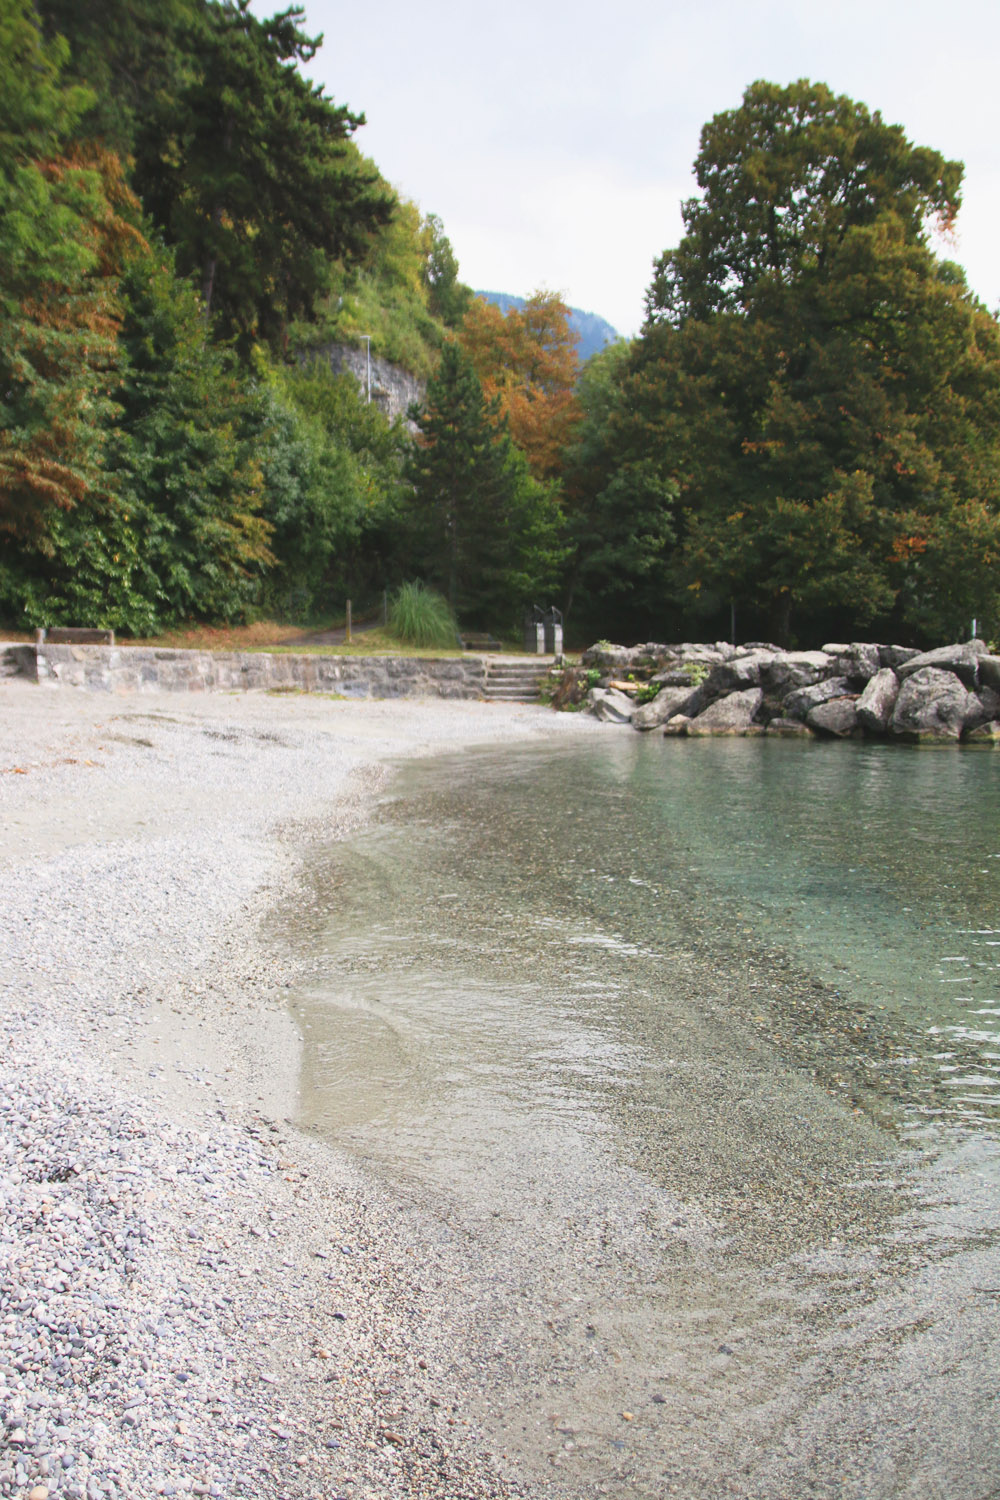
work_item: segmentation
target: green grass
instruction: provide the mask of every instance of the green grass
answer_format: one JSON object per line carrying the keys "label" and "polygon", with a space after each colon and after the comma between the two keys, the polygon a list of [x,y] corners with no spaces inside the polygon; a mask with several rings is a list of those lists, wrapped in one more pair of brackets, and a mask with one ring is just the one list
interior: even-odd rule
{"label": "green grass", "polygon": [[456,643],[457,625],[447,601],[439,594],[419,582],[412,582],[400,586],[389,603],[388,631],[400,642],[423,649],[454,649]]}

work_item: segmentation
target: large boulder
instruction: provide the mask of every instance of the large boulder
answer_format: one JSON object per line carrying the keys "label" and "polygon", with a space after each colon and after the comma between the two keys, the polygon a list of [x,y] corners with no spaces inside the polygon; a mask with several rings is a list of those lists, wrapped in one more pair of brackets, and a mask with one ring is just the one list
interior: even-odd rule
{"label": "large boulder", "polygon": [[884,734],[888,728],[900,690],[899,680],[891,667],[883,667],[869,680],[856,706],[858,720],[863,728],[873,733]]}
{"label": "large boulder", "polygon": [[761,671],[761,682],[767,691],[779,697],[799,688],[817,683],[831,672],[833,659],[824,651],[803,651],[799,652],[784,652],[775,656]]}
{"label": "large boulder", "polygon": [[634,701],[625,694],[613,689],[594,688],[589,693],[587,699],[587,710],[602,722],[618,724],[626,724],[631,722],[635,709]]}
{"label": "large boulder", "polygon": [[895,669],[920,654],[918,649],[892,644],[878,646],[881,666]]}
{"label": "large boulder", "polygon": [[806,723],[810,728],[828,736],[842,738],[853,736],[859,732],[858,716],[855,701],[852,697],[840,697],[823,703],[810,710],[806,717]]}
{"label": "large boulder", "polygon": [[989,655],[986,644],[979,640],[948,645],[918,654],[897,667],[897,674],[903,682],[915,673],[926,668],[939,669],[956,674],[967,687],[974,687],[978,680],[978,666],[980,658]]}
{"label": "large boulder", "polygon": [[1000,691],[1000,655],[984,654],[978,658],[978,671],[980,683]]}
{"label": "large boulder", "polygon": [[964,726],[964,731],[968,733],[987,723],[1000,718],[1000,692],[989,686],[983,686],[976,692],[970,692],[968,702]]}
{"label": "large boulder", "polygon": [[782,717],[805,718],[811,709],[826,701],[850,694],[851,688],[849,680],[841,675],[821,681],[794,691],[785,697],[782,707]]}
{"label": "large boulder", "polygon": [[936,667],[924,666],[910,673],[902,682],[890,725],[892,735],[912,741],[958,740],[969,709],[970,694],[956,673]]}
{"label": "large boulder", "polygon": [[757,727],[753,721],[763,699],[763,693],[759,686],[732,693],[716,701],[691,721],[687,732],[692,735],[710,734],[715,735],[742,735],[754,732]]}
{"label": "large boulder", "polygon": [[1000,720],[993,720],[972,730],[967,737],[969,744],[982,744],[1000,747]]}
{"label": "large boulder", "polygon": [[684,714],[677,714],[666,722],[663,728],[663,735],[668,736],[687,736],[691,722],[690,717]]}
{"label": "large boulder", "polygon": [[878,672],[881,666],[880,649],[877,644],[862,642],[854,642],[847,645],[827,644],[823,649],[832,659],[832,671],[834,675],[847,677],[853,682],[866,682]]}
{"label": "large boulder", "polygon": [[674,715],[686,712],[695,691],[689,686],[680,687],[662,687],[656,697],[649,702],[635,709],[631,721],[634,728],[643,731],[649,731],[663,724]]}
{"label": "large boulder", "polygon": [[760,686],[763,674],[776,659],[776,653],[769,650],[754,650],[733,657],[714,666],[706,682],[707,689],[716,697]]}

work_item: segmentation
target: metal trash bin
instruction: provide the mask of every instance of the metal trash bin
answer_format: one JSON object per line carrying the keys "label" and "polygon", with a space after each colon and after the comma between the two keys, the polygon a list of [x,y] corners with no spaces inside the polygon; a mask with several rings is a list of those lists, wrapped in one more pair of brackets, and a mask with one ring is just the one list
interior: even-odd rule
{"label": "metal trash bin", "polygon": [[546,649],[546,636],[545,613],[535,605],[529,614],[526,614],[524,624],[524,649],[526,653],[535,654],[543,654]]}
{"label": "metal trash bin", "polygon": [[544,648],[546,653],[561,656],[563,652],[563,618],[561,612],[552,606],[544,615]]}

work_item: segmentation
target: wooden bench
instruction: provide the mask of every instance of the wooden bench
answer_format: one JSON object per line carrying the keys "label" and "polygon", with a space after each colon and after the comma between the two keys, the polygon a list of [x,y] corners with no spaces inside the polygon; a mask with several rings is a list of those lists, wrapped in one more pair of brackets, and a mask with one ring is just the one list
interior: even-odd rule
{"label": "wooden bench", "polygon": [[96,644],[113,646],[115,642],[114,630],[76,627],[49,627],[36,629],[36,644]]}
{"label": "wooden bench", "polygon": [[501,647],[501,642],[490,633],[463,632],[459,632],[458,639],[459,646],[466,651],[499,651]]}

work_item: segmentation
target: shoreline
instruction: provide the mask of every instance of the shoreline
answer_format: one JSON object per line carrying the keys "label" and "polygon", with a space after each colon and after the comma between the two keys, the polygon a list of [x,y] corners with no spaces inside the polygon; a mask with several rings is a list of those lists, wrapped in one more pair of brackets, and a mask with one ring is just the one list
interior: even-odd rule
{"label": "shoreline", "polygon": [[463,1412],[436,1301],[419,1284],[427,1269],[408,1261],[407,1208],[346,1158],[292,1127],[301,1038],[285,1002],[290,961],[264,929],[295,896],[299,853],[313,837],[339,837],[361,821],[388,777],[388,763],[466,746],[601,734],[594,722],[530,707],[433,700],[359,703],[258,695],[98,697],[14,682],[0,683],[0,862],[7,879],[2,1027],[7,1066],[0,1081],[0,1189],[6,1226],[0,1233],[0,1496],[90,1497],[144,1494],[281,1497],[497,1497],[522,1493]]}

